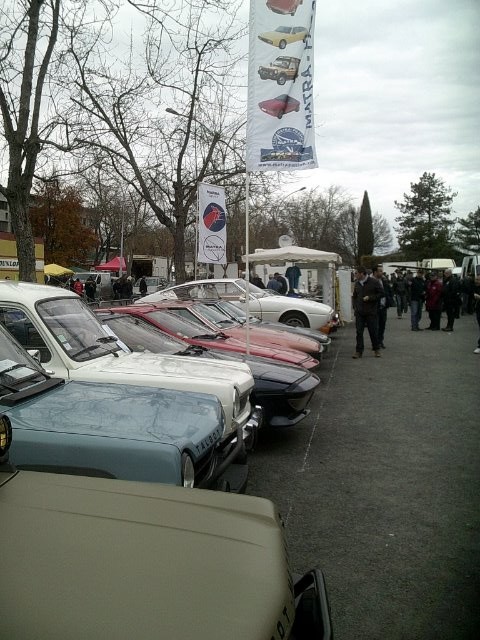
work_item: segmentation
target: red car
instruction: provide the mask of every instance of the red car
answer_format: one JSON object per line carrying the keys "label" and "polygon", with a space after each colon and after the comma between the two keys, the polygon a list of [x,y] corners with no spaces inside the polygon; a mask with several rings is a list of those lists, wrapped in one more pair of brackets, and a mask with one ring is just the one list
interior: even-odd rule
{"label": "red car", "polygon": [[[233,319],[209,301],[198,301],[166,300],[155,303],[161,308],[165,308],[182,317],[193,322],[199,323],[202,327],[207,326],[210,330],[223,332],[228,336],[246,343],[246,327]],[[274,328],[250,326],[249,331],[249,343],[268,347],[284,349],[292,349],[306,353],[317,359],[321,358],[323,348],[317,341],[302,335],[297,335]]]}
{"label": "red car", "polygon": [[[192,322],[173,313],[160,304],[143,305],[138,304],[134,305],[113,307],[110,311],[117,313],[125,313],[144,320],[168,334],[178,337],[190,344],[198,346],[242,353],[246,353],[246,343],[237,339],[228,336],[221,331],[211,329],[207,326]],[[251,355],[260,356],[291,364],[302,366],[310,371],[319,366],[319,361],[305,353],[291,349],[264,346],[252,343],[249,350]]]}
{"label": "red car", "polygon": [[259,108],[264,112],[270,115],[281,119],[285,113],[288,113],[294,111],[298,112],[300,108],[300,102],[286,94],[281,95],[276,97],[259,103]]}

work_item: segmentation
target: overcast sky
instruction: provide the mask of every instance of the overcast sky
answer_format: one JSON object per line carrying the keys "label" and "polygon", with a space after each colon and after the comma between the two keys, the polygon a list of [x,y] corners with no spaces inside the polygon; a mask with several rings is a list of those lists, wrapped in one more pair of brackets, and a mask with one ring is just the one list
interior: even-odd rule
{"label": "overcast sky", "polygon": [[339,0],[335,2],[320,0],[317,5],[315,49],[315,82],[316,144],[319,169],[296,173],[298,182],[288,188],[319,185],[323,189],[333,184],[345,187],[360,206],[364,190],[368,191],[372,212],[384,215],[392,225],[399,212],[394,208],[394,200],[403,200],[403,196],[425,171],[433,172],[459,193],[454,202],[455,215],[463,217],[480,205],[480,56],[479,52],[480,0]]}

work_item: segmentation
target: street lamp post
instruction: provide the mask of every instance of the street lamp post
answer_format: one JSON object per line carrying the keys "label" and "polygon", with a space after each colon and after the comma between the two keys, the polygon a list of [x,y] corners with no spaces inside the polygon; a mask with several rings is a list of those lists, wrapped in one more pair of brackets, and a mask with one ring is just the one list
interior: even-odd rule
{"label": "street lamp post", "polygon": [[119,277],[121,277],[123,273],[123,265],[124,243],[124,224],[125,212],[123,206],[122,209],[122,220],[121,229],[120,248],[120,252]]}

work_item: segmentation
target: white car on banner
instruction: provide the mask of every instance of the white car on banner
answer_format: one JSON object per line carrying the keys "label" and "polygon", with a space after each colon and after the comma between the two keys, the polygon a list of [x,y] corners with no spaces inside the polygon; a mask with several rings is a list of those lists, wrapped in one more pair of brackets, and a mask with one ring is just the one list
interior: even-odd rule
{"label": "white car on banner", "polygon": [[[285,296],[267,289],[261,289],[250,283],[249,313],[265,321],[281,322],[287,325],[317,329],[324,327],[333,320],[334,310],[328,305],[318,302],[298,297]],[[237,278],[238,279],[214,279],[198,280],[171,287],[142,298],[138,303],[151,303],[166,299],[204,299],[219,298],[228,300],[245,309],[246,289],[247,284],[245,280]]]}

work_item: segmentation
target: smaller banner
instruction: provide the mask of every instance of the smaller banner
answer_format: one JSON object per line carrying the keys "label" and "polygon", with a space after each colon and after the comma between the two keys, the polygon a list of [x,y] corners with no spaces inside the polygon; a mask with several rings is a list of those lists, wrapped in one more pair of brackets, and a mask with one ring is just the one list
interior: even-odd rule
{"label": "smaller banner", "polygon": [[204,183],[200,183],[198,187],[198,206],[199,210],[198,231],[198,262],[203,263],[226,264],[226,217],[225,194],[224,188]]}

